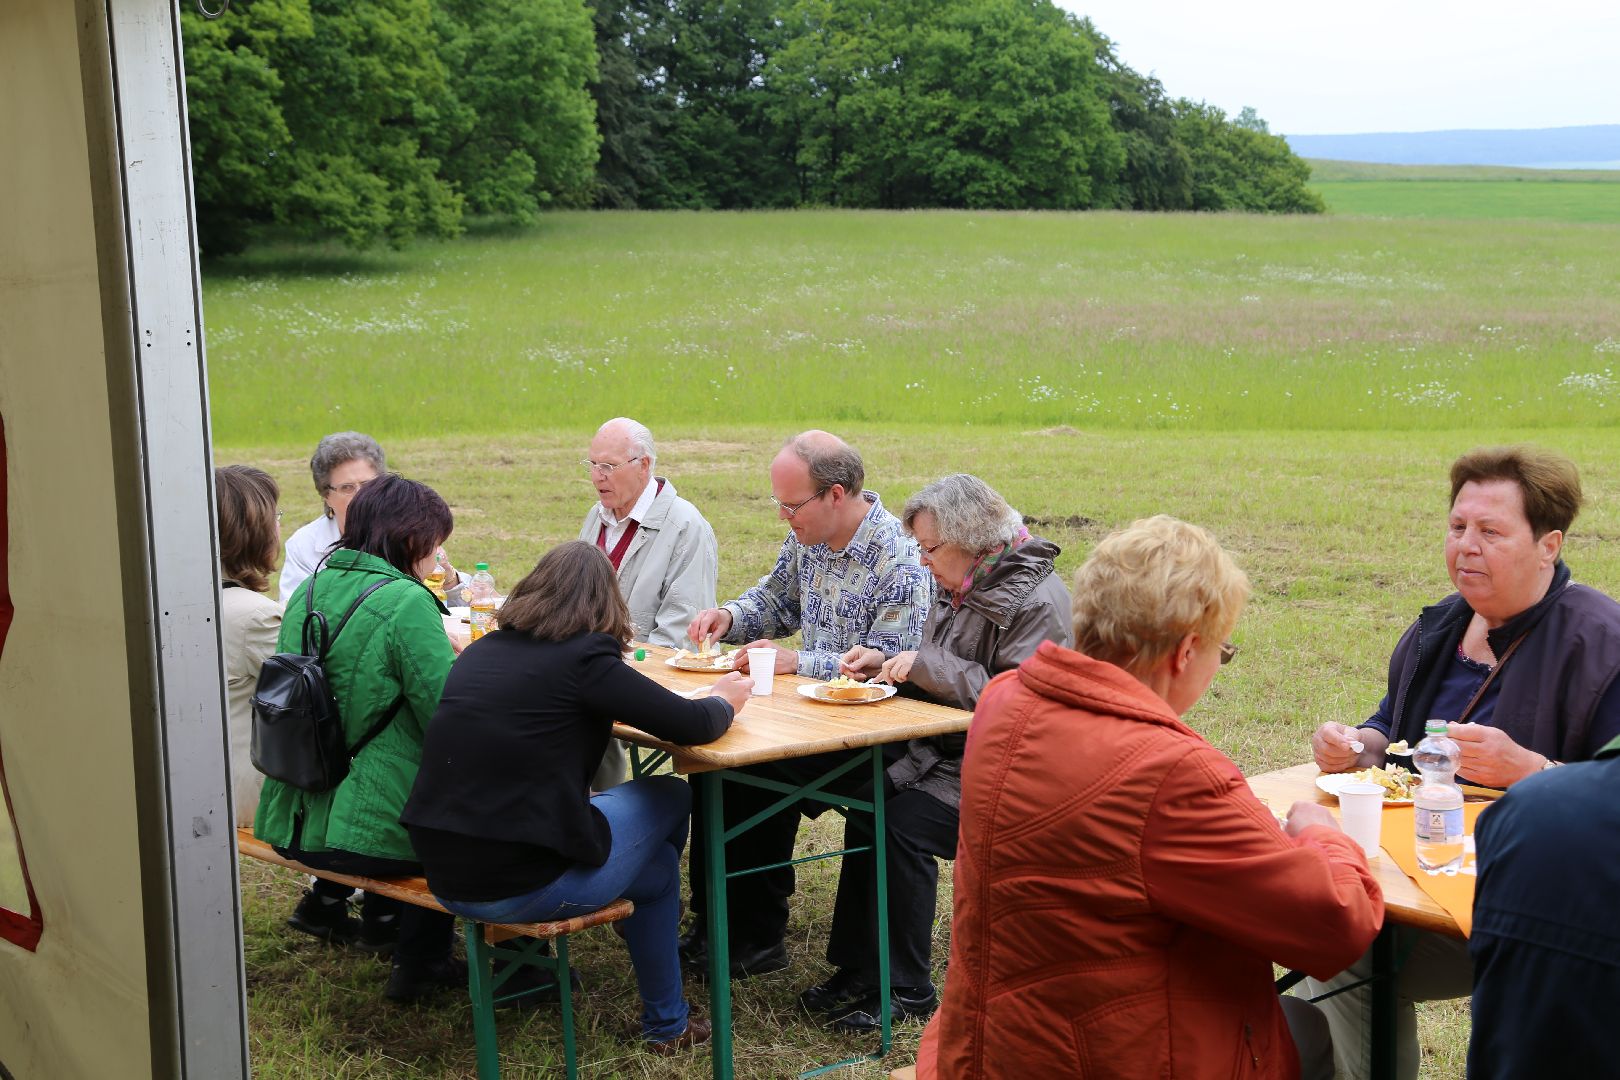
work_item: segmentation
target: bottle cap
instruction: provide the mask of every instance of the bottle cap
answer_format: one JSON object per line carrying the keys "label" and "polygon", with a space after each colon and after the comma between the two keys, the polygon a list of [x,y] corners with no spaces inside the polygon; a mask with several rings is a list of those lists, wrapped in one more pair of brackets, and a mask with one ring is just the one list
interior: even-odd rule
{"label": "bottle cap", "polygon": [[1431,719],[1426,723],[1425,730],[1426,734],[1446,736],[1449,730],[1448,722],[1440,719]]}
{"label": "bottle cap", "polygon": [[488,571],[488,564],[485,562],[477,562],[474,567],[478,571]]}
{"label": "bottle cap", "polygon": [[647,654],[645,648],[637,648],[634,653],[634,658],[638,661],[645,661]]}

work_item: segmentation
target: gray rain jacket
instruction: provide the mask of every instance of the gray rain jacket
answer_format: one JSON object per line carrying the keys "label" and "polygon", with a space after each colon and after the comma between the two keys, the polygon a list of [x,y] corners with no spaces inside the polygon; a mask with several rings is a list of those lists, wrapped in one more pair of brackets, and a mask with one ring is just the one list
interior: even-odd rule
{"label": "gray rain jacket", "polygon": [[[1019,666],[1046,639],[1068,648],[1073,640],[1070,595],[1052,566],[1061,549],[1047,540],[1034,536],[1002,556],[986,577],[964,596],[960,607],[953,610],[949,594],[938,591],[924,629],[924,639],[902,690],[946,705],[969,710],[975,709],[980,693],[994,675]],[[903,757],[889,766],[887,773],[897,789],[917,788],[955,808],[960,803],[960,772],[965,733],[910,740]]]}

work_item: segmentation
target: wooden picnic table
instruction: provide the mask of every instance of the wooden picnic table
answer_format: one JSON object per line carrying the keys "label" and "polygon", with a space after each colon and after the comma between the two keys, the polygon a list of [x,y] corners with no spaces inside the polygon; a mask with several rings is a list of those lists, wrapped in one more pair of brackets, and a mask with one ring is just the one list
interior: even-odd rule
{"label": "wooden picnic table", "polygon": [[[1373,946],[1372,1003],[1372,1075],[1378,1080],[1395,1076],[1395,1032],[1397,1005],[1393,982],[1397,967],[1394,927],[1403,926],[1460,938],[1464,936],[1455,919],[1435,901],[1385,853],[1368,861],[1384,893],[1385,923]],[[1251,790],[1276,813],[1285,813],[1297,801],[1304,800],[1323,805],[1338,813],[1338,799],[1317,787],[1315,781],[1320,772],[1313,762],[1248,777]],[[1463,785],[1465,798],[1472,801],[1499,797],[1500,791]]]}
{"label": "wooden picnic table", "polygon": [[[716,1080],[730,1080],[733,1073],[731,1006],[725,880],[760,868],[726,869],[725,842],[747,829],[749,822],[726,830],[723,807],[724,781],[768,788],[781,794],[770,813],[809,798],[875,816],[873,858],[877,873],[877,940],[880,1002],[889,998],[887,891],[883,794],[883,745],[915,738],[964,732],[972,713],[898,696],[870,704],[828,704],[803,697],[796,689],[816,682],[799,676],[776,674],[772,695],[751,698],[725,734],[707,745],[688,747],[666,743],[628,725],[615,724],[614,735],[632,744],[637,775],[650,771],[667,759],[677,772],[690,774],[703,791],[701,827],[707,839],[709,978],[713,1040],[713,1074]],[[740,768],[836,751],[866,751],[861,757],[800,787],[733,775]],[[683,693],[711,685],[720,674],[682,671],[665,664],[676,650],[645,645],[646,659],[626,662],[668,689]],[[822,786],[863,765],[870,770],[872,792],[869,797],[845,797]],[[877,1059],[887,1054],[892,1044],[891,1020],[884,1009]],[[852,1063],[841,1062],[804,1074],[813,1075]]]}

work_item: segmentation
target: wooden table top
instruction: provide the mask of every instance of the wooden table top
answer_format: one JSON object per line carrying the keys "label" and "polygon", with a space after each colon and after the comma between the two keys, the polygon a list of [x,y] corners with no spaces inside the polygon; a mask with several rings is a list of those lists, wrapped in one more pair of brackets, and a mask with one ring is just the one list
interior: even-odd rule
{"label": "wooden table top", "polygon": [[[1370,864],[1383,891],[1388,921],[1458,937],[1463,936],[1454,919],[1412,880],[1387,853],[1381,853]],[[1285,814],[1295,801],[1311,801],[1327,807],[1338,815],[1338,799],[1315,786],[1319,770],[1313,762],[1249,777],[1248,781],[1255,794],[1275,812]],[[1471,798],[1494,797],[1501,793],[1493,790],[1464,786],[1465,795]]]}
{"label": "wooden table top", "polygon": [[[718,739],[702,746],[684,747],[664,742],[626,724],[615,724],[615,736],[638,745],[668,751],[678,772],[691,773],[756,764],[968,730],[971,712],[898,696],[876,703],[844,705],[822,703],[800,696],[795,687],[814,684],[817,680],[777,673],[770,697],[751,697],[728,731]],[[646,645],[647,659],[628,661],[635,669],[669,689],[682,693],[712,684],[719,675],[684,671],[667,666],[665,661],[676,653],[670,649]]]}

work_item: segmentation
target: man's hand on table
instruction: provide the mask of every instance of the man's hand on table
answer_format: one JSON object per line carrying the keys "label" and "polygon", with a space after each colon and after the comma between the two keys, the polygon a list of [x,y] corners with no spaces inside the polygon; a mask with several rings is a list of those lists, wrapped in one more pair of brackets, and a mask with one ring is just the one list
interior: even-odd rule
{"label": "man's hand on table", "polygon": [[795,650],[787,649],[769,640],[761,639],[740,647],[734,655],[736,657],[735,666],[737,671],[750,671],[750,663],[749,650],[762,649],[772,649],[775,653],[774,672],[782,674],[797,673],[799,653]]}
{"label": "man's hand on table", "polygon": [[1448,734],[1461,748],[1460,773],[1471,783],[1504,788],[1541,770],[1548,760],[1545,756],[1517,745],[1502,729],[1471,723],[1450,723]]}
{"label": "man's hand on table", "polygon": [[732,628],[732,614],[727,610],[722,608],[701,610],[688,626],[687,637],[695,644],[701,645],[710,640],[719,640]]}
{"label": "man's hand on table", "polygon": [[[1311,736],[1311,745],[1317,768],[1326,773],[1339,773],[1382,764],[1389,739],[1374,728],[1353,728],[1344,724],[1330,721],[1322,724]],[[1358,752],[1352,743],[1361,743],[1363,749]]]}
{"label": "man's hand on table", "polygon": [[1340,827],[1333,815],[1327,808],[1317,803],[1301,800],[1293,803],[1283,827],[1286,834],[1291,837],[1297,837],[1305,829],[1314,825],[1323,825],[1339,831]]}

